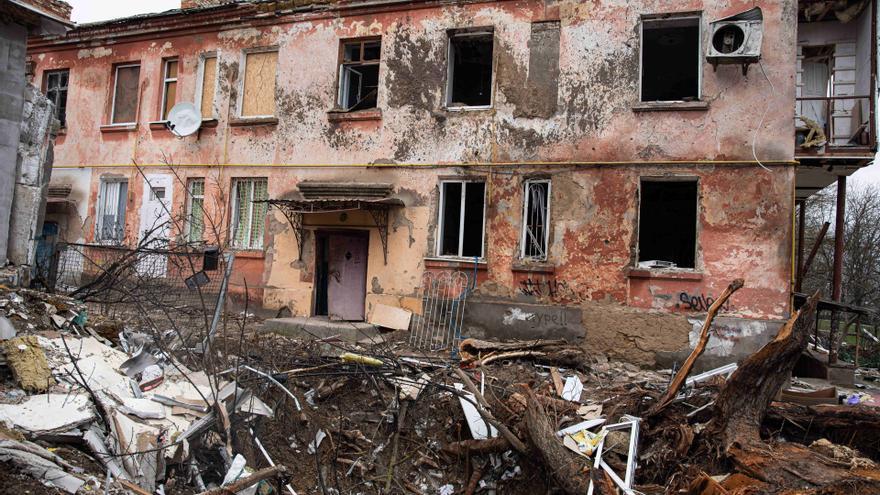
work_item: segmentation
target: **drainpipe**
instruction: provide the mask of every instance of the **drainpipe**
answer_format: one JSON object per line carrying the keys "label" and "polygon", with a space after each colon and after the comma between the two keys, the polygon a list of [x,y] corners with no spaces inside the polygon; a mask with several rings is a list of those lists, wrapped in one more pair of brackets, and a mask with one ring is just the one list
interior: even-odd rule
{"label": "drainpipe", "polygon": [[[839,175],[837,181],[837,193],[835,225],[835,239],[833,265],[832,292],[832,298],[834,302],[841,302],[842,290],[842,279],[844,248],[844,238],[846,195],[846,175]],[[832,314],[831,325],[829,336],[829,364],[835,364],[838,359],[838,350],[839,346],[838,337],[841,312],[835,309]]]}

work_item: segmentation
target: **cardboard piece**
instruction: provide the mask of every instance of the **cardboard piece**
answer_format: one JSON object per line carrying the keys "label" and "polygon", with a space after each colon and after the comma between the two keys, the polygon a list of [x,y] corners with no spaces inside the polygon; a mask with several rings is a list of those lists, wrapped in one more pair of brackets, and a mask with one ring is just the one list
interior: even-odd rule
{"label": "cardboard piece", "polygon": [[381,327],[397,330],[408,330],[412,316],[412,312],[401,308],[382,304],[378,304],[374,307],[368,323]]}

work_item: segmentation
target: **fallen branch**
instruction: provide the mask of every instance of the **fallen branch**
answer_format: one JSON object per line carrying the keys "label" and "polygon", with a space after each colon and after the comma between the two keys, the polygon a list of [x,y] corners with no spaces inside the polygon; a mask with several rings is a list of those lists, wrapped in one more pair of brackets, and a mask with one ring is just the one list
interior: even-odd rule
{"label": "fallen branch", "polygon": [[468,391],[472,393],[476,399],[478,411],[482,417],[499,431],[510,443],[512,447],[521,453],[526,453],[526,445],[508,429],[507,426],[495,419],[489,410],[489,404],[470,379],[461,369],[455,367],[454,371],[463,382]]}
{"label": "fallen branch", "polygon": [[500,453],[513,449],[510,443],[505,437],[497,437],[484,440],[471,439],[450,443],[442,447],[443,451],[452,455],[463,457],[468,455],[478,454],[476,455],[495,453]]}
{"label": "fallen branch", "polygon": [[199,495],[234,495],[239,492],[262,481],[273,478],[286,475],[287,471],[286,467],[282,465],[276,465],[276,466],[260,470],[253,473],[249,476],[238,480],[224,487],[221,487],[203,492]]}
{"label": "fallen branch", "polygon": [[707,315],[702,327],[699,340],[694,349],[685,361],[673,379],[664,395],[655,404],[648,412],[646,416],[654,416],[670,404],[675,398],[684,384],[696,361],[704,351],[709,339],[709,332],[712,323],[717,313],[735,291],[743,287],[744,283],[743,279],[735,279],[712,304],[707,311]]}
{"label": "fallen branch", "polygon": [[531,440],[540,453],[544,465],[558,485],[569,495],[580,495],[587,493],[590,477],[584,475],[583,470],[587,467],[584,459],[571,453],[558,438],[555,433],[555,427],[550,423],[548,414],[536,399],[533,392],[529,391],[527,396],[528,402],[526,417],[526,422]]}

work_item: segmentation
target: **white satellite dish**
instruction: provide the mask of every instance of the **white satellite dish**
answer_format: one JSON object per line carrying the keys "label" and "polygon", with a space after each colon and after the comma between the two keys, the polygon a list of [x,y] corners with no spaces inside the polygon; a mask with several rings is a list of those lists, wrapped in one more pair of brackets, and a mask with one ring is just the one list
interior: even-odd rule
{"label": "white satellite dish", "polygon": [[180,137],[188,136],[196,132],[200,128],[202,121],[202,117],[200,111],[193,103],[187,102],[181,102],[176,104],[169,112],[167,119],[167,125],[171,132]]}

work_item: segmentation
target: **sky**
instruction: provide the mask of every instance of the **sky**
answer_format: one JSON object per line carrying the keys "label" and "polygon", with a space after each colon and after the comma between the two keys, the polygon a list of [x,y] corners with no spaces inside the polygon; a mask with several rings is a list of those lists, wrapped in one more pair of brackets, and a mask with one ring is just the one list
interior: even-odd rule
{"label": "sky", "polygon": [[73,22],[82,23],[100,21],[145,13],[160,12],[180,7],[180,0],[149,0],[145,1],[133,0],[65,0],[74,7],[71,15]]}

